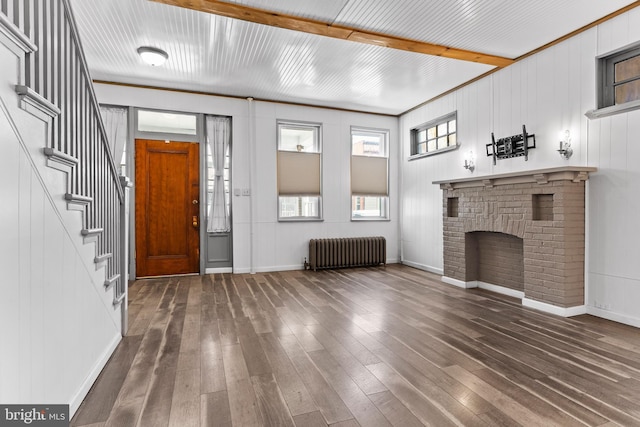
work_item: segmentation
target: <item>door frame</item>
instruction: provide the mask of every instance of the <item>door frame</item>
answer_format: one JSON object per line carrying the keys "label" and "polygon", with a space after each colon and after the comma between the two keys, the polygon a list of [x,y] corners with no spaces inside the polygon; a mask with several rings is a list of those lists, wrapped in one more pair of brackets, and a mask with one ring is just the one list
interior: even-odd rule
{"label": "door frame", "polygon": [[[148,107],[128,106],[128,137],[126,145],[126,173],[133,184],[130,195],[129,224],[129,280],[135,280],[137,274],[136,267],[136,242],[135,235],[136,223],[135,218],[136,214],[135,209],[136,194],[135,177],[135,139],[177,140],[187,142],[194,142],[199,144],[200,165],[200,201],[199,205],[200,219],[200,247],[199,274],[206,274],[207,246],[208,234],[206,230],[207,214],[206,210],[207,204],[207,187],[206,176],[207,172],[206,161],[206,142],[205,135],[206,131],[205,114],[192,112]],[[196,134],[182,134],[138,131],[138,114],[139,110],[181,114],[190,114],[196,116]],[[231,136],[230,157],[231,161],[230,170],[231,185],[233,185],[233,134],[234,120],[232,114],[206,114],[214,116],[223,116],[231,118]],[[230,198],[231,242],[231,269],[219,269],[225,272],[233,272],[233,194]]]}
{"label": "door frame", "polygon": [[[232,116],[218,115],[211,114],[207,116],[224,117],[230,118],[230,133],[229,156],[230,163],[229,166],[230,193],[229,206],[229,218],[231,226],[231,231],[227,233],[211,233],[207,232],[207,227],[208,219],[206,210],[207,206],[207,190],[208,180],[207,157],[206,159],[207,151],[206,142],[203,137],[203,142],[201,145],[201,160],[202,164],[201,169],[202,178],[201,182],[202,200],[202,222],[204,225],[201,229],[201,253],[202,263],[201,268],[202,274],[215,273],[233,273],[233,234],[234,230],[233,223],[233,202],[234,198],[233,191],[233,155],[234,143],[233,139],[234,135],[233,128],[234,120]],[[228,235],[229,239],[229,243],[228,248],[231,265],[227,267],[208,267],[209,257],[208,244],[212,235]],[[206,115],[203,117],[202,123],[203,129],[202,135],[206,135]]]}
{"label": "door frame", "polygon": [[[203,252],[204,248],[203,233],[206,229],[203,225],[202,217],[204,218],[206,206],[202,201],[206,199],[206,188],[203,188],[203,174],[207,172],[202,167],[202,158],[206,154],[204,140],[204,114],[174,110],[140,107],[129,107],[129,122],[130,130],[126,148],[126,167],[127,175],[133,183],[130,200],[129,220],[130,224],[129,229],[129,280],[135,280],[137,275],[136,266],[136,240],[135,236],[136,224],[136,213],[135,209],[136,197],[135,172],[135,139],[171,140],[185,142],[191,142],[199,144],[199,152],[200,188],[199,195],[200,199],[199,208],[200,218],[199,229],[200,241],[199,245],[200,253],[198,274],[203,274],[205,270]],[[196,134],[186,134],[138,131],[138,110],[159,112],[166,113],[187,114],[196,116]]]}

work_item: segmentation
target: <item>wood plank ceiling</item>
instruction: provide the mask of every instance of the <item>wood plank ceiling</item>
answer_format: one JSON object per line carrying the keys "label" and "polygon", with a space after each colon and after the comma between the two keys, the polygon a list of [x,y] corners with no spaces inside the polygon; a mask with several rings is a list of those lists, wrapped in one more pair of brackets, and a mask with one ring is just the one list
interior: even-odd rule
{"label": "wood plank ceiling", "polygon": [[[70,0],[94,80],[168,88],[389,114],[398,114],[498,67],[507,66],[519,57],[620,9],[635,7],[640,3],[627,0],[594,1],[570,0],[511,1],[503,0],[426,0],[328,0],[320,2],[309,0],[151,0]],[[138,46],[153,46],[168,51],[169,61],[162,67],[147,67],[136,54]]]}

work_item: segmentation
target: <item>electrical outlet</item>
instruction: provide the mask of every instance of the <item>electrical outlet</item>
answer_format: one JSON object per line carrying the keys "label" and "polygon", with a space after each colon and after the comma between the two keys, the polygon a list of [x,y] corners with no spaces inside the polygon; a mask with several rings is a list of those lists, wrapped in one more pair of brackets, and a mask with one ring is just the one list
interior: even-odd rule
{"label": "electrical outlet", "polygon": [[243,188],[242,191],[242,195],[245,196],[250,196],[251,192],[250,194],[250,189],[248,188]]}
{"label": "electrical outlet", "polygon": [[241,189],[239,188],[235,188],[234,191],[234,195],[237,196],[241,196]]}

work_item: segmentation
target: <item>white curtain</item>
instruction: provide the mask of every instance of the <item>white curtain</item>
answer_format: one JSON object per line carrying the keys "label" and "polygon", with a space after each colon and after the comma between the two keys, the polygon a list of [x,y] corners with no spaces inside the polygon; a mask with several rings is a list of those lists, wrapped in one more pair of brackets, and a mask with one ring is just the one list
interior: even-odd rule
{"label": "white curtain", "polygon": [[209,151],[212,155],[213,159],[213,175],[214,175],[212,203],[209,211],[207,227],[207,232],[228,232],[231,230],[228,205],[225,199],[224,175],[225,163],[230,142],[231,122],[229,117],[220,117],[206,116],[206,122],[207,142]]}
{"label": "white curtain", "polygon": [[[106,134],[114,161],[116,165],[119,169],[123,166],[122,161],[123,153],[126,145],[128,122],[128,109],[125,107],[100,106],[100,110],[105,129]],[[120,170],[122,175],[126,175],[125,170]]]}

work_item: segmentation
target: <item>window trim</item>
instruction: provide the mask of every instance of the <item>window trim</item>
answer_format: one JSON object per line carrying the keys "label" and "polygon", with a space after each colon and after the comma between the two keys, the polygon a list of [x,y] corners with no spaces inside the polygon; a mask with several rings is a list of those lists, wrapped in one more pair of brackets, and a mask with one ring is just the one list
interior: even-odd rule
{"label": "window trim", "polygon": [[[167,110],[154,108],[138,107],[131,108],[133,119],[134,139],[145,139],[168,140],[187,142],[201,142],[200,137],[205,134],[201,129],[203,120],[203,116],[201,113],[197,113],[173,110]],[[139,130],[139,111],[146,112],[172,114],[190,116],[196,116],[196,130],[195,134],[189,133],[161,132],[145,130]]]}
{"label": "window trim", "polygon": [[[622,60],[629,57],[640,55],[640,42],[637,42],[596,57],[596,96],[597,108],[588,111],[584,114],[590,119],[596,119],[640,109],[640,100],[632,101],[620,104],[615,104],[615,99],[614,86],[609,84],[608,79],[610,75],[611,66],[618,60]],[[613,99],[614,104],[609,105],[605,105]]]}
{"label": "window trim", "polygon": [[[319,190],[319,194],[280,194],[276,177],[276,200],[277,218],[278,222],[320,222],[324,221],[323,216],[323,127],[321,122],[313,122],[283,119],[276,119],[276,157],[278,157],[278,151],[296,153],[294,150],[280,149],[280,132],[282,127],[290,126],[303,129],[308,128],[314,128],[317,139],[315,142],[316,147],[314,151],[307,151],[304,153],[314,153],[319,154],[320,162],[319,177],[320,183]],[[281,197],[318,197],[318,216],[308,217],[303,216],[285,217],[281,217]],[[278,165],[276,162],[276,175],[278,174]]]}
{"label": "window trim", "polygon": [[[389,156],[390,150],[390,130],[388,129],[357,126],[351,126],[350,131],[350,163],[351,165],[351,157],[355,156],[366,157],[378,157],[385,158],[387,163],[387,196],[375,195],[368,196],[364,195],[354,195],[351,191],[351,183],[350,186],[350,218],[352,222],[373,221],[390,221],[390,172],[390,160]],[[384,136],[384,156],[370,156],[355,154],[353,154],[353,135],[359,132],[363,134],[382,135]],[[353,213],[353,197],[378,197],[384,205],[384,216],[366,217],[355,217]],[[352,171],[350,166],[350,182]]]}
{"label": "window trim", "polygon": [[313,128],[317,129],[317,146],[315,151],[308,151],[306,152],[318,153],[322,154],[323,147],[322,144],[323,136],[322,123],[318,122],[297,121],[293,120],[284,120],[278,119],[276,125],[276,147],[278,151],[285,151],[296,152],[293,150],[280,149],[280,129],[285,126],[295,127],[301,129]]}
{"label": "window trim", "polygon": [[[459,134],[459,126],[457,114],[457,110],[414,127],[410,129],[410,153],[415,153],[408,156],[409,161],[418,159],[459,149],[460,143],[458,136]],[[432,151],[428,151],[423,153],[417,153],[417,136],[418,132],[449,122],[454,119],[456,120],[456,144]]]}

